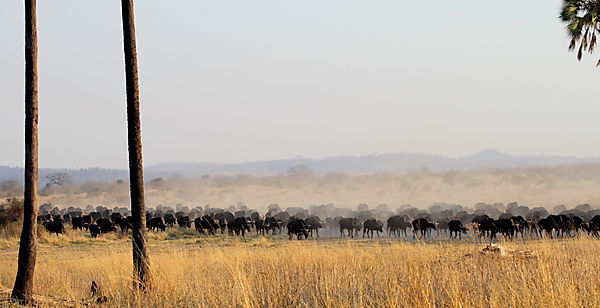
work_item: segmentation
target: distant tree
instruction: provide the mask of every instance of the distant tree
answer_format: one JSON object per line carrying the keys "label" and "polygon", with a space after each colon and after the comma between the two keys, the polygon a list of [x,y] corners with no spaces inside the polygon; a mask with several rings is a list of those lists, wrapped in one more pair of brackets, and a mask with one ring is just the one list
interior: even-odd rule
{"label": "distant tree", "polygon": [[[565,23],[570,39],[569,50],[573,51],[577,50],[577,60],[581,60],[584,52],[593,53],[597,42],[597,36],[600,32],[600,0],[563,0],[560,16],[561,21]],[[600,67],[600,59],[596,65]]]}
{"label": "distant tree", "polygon": [[554,206],[554,207],[552,211],[554,214],[558,214],[567,210],[567,207],[564,205],[558,205]]}
{"label": "distant tree", "polygon": [[280,206],[278,204],[274,203],[269,205],[268,204],[267,208],[269,211],[272,210],[281,210]]}
{"label": "distant tree", "polygon": [[310,176],[314,175],[314,173],[311,169],[304,165],[299,165],[288,168],[287,175],[293,177]]}
{"label": "distant tree", "polygon": [[588,204],[578,204],[574,209],[578,211],[585,212],[589,211],[593,208]]}
{"label": "distant tree", "polygon": [[57,173],[48,174],[45,178],[48,180],[48,184],[61,186],[67,184],[73,184],[73,176],[67,173],[59,172]]}
{"label": "distant tree", "polygon": [[387,204],[380,204],[379,206],[378,204],[377,210],[380,211],[389,211],[389,208]]}
{"label": "distant tree", "polygon": [[23,225],[20,237],[18,259],[18,267],[14,286],[11,294],[11,298],[21,304],[26,305],[33,304],[34,273],[36,261],[36,228],[38,184],[38,91],[37,62],[38,58],[37,29],[36,0],[24,0],[25,14],[25,109],[25,156]]}
{"label": "distant tree", "polygon": [[23,187],[18,181],[14,180],[7,180],[0,183],[0,194],[1,194],[5,197],[12,197],[21,196],[23,193]]}
{"label": "distant tree", "polygon": [[369,209],[368,205],[366,204],[359,204],[357,207],[357,211],[359,212],[368,211]]}

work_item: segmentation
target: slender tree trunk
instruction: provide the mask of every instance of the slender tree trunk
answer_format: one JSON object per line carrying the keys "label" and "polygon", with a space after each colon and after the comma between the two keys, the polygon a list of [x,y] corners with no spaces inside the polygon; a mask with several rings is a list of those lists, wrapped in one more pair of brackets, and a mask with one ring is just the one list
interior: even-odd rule
{"label": "slender tree trunk", "polygon": [[126,81],[127,103],[128,141],[130,179],[131,210],[133,219],[132,239],[133,247],[134,282],[134,287],[144,290],[150,287],[150,275],[149,260],[145,240],[145,210],[143,176],[142,150],[140,110],[137,55],[136,46],[134,15],[134,5],[133,0],[121,0],[122,12]]}
{"label": "slender tree trunk", "polygon": [[34,272],[36,260],[36,228],[37,194],[38,168],[38,93],[37,70],[37,35],[36,12],[36,0],[25,0],[25,60],[26,64],[25,77],[25,144],[24,207],[23,227],[20,239],[17,274],[11,297],[22,304],[32,304],[32,299]]}

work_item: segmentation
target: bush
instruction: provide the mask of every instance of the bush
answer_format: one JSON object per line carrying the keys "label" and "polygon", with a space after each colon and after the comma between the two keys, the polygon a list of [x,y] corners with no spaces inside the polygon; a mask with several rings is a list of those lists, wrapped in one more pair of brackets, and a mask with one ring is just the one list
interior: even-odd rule
{"label": "bush", "polygon": [[23,215],[23,201],[15,198],[10,198],[6,200],[6,202],[0,205],[0,227],[3,227],[9,224],[9,223],[17,221],[21,219]]}

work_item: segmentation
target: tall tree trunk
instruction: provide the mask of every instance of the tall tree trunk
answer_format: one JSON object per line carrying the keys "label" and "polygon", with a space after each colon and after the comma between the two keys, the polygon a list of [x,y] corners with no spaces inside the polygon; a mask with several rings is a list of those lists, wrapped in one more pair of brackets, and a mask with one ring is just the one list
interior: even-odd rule
{"label": "tall tree trunk", "polygon": [[38,168],[38,92],[37,69],[37,34],[36,11],[36,0],[25,0],[25,60],[26,64],[25,77],[25,144],[24,207],[23,228],[21,233],[18,260],[18,269],[11,297],[22,304],[32,304],[33,283],[36,258],[36,228],[37,194]]}
{"label": "tall tree trunk", "polygon": [[145,210],[143,178],[142,149],[139,93],[138,72],[134,17],[134,7],[133,0],[122,0],[122,13],[125,61],[127,104],[128,142],[130,180],[131,209],[133,220],[132,236],[133,250],[134,280],[134,287],[144,290],[150,286],[150,275],[149,260],[145,240]]}

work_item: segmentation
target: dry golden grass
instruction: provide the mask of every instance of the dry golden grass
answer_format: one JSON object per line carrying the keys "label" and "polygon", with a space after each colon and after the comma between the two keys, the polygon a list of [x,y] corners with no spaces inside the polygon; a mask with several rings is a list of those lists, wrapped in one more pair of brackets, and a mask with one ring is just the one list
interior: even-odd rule
{"label": "dry golden grass", "polygon": [[[278,237],[249,237],[246,241],[221,235],[217,238],[197,237],[187,234],[152,234],[150,240],[151,262],[155,284],[149,293],[136,296],[131,290],[131,255],[129,242],[116,236],[95,240],[73,233],[59,238],[44,235],[39,250],[35,285],[37,294],[77,300],[89,296],[89,285],[92,280],[98,281],[111,307],[388,307],[600,307],[600,241],[586,238],[552,241],[505,242],[501,245],[517,249],[530,249],[538,253],[536,258],[501,257],[478,254],[484,245],[471,242],[417,242],[392,239],[292,241]],[[16,272],[16,249],[10,241],[9,248],[0,250],[0,284],[6,288],[11,286]]]}

